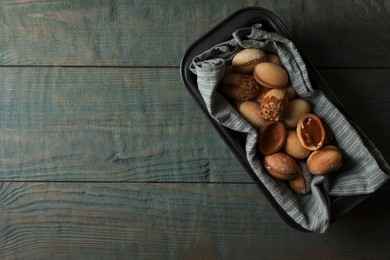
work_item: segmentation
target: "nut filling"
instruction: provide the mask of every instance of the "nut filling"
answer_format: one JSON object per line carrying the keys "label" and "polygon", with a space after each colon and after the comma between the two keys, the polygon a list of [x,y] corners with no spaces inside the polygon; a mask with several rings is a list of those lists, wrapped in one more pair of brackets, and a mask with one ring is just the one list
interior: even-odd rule
{"label": "nut filling", "polygon": [[260,116],[261,116],[266,119],[270,120],[274,120],[276,121],[280,120],[285,110],[285,101],[277,98],[273,96],[265,96],[263,100],[262,105],[261,103]]}
{"label": "nut filling", "polygon": [[301,126],[301,131],[302,137],[306,146],[311,146],[318,147],[322,145],[322,143],[321,134],[317,130],[321,127],[318,121],[314,120],[311,118],[306,118]]}

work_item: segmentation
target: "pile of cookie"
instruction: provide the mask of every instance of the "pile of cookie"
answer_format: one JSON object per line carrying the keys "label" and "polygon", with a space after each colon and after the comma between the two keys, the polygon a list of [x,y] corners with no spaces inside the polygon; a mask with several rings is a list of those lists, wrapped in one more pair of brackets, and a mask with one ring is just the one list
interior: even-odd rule
{"label": "pile of cookie", "polygon": [[292,190],[300,194],[310,193],[310,185],[313,175],[320,175],[335,171],[342,166],[342,152],[334,143],[334,135],[326,123],[311,111],[311,104],[306,100],[298,97],[292,85],[287,72],[278,56],[255,48],[248,48],[240,51],[232,58],[232,64],[226,67],[224,76],[221,81],[219,89],[226,98],[231,101],[241,115],[254,127],[259,130],[258,149],[262,156],[262,161],[265,171],[273,177],[280,180],[287,181]]}

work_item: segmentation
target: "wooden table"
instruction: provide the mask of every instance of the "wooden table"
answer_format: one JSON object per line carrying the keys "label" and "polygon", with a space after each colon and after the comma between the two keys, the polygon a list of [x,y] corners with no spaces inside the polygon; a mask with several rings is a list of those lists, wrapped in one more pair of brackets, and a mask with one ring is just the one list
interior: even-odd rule
{"label": "wooden table", "polygon": [[0,258],[41,258],[118,259],[256,259],[279,258],[299,259],[307,257],[314,259],[384,259],[390,257],[390,185],[384,187],[338,221],[323,235],[298,232],[286,225],[255,185],[187,92],[180,78],[179,65],[186,48],[196,39],[234,11],[244,6],[263,6],[276,13],[289,29],[298,44],[315,65],[357,123],[390,161],[390,138],[388,132],[390,121],[390,6],[387,0],[351,1],[201,1],[131,1],[121,0],[56,1],[3,0],[0,6]]}

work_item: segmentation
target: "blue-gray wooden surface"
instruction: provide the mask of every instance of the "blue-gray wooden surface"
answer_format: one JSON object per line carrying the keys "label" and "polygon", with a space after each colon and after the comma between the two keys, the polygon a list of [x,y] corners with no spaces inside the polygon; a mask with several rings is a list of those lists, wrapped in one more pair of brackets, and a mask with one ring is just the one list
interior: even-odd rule
{"label": "blue-gray wooden surface", "polygon": [[60,258],[95,259],[264,259],[269,258],[310,259],[388,259],[390,255],[390,184],[384,187],[338,221],[323,235],[297,232],[286,225],[249,177],[186,91],[179,74],[179,63],[187,47],[201,35],[237,9],[247,6],[263,6],[276,13],[285,24],[306,56],[310,59],[350,113],[352,118],[380,149],[386,159],[390,161],[390,136],[387,131],[390,124],[390,1],[318,1],[219,1],[98,0],[78,1],[52,0],[33,1],[25,0],[2,0],[0,4],[0,259],[56,259]]}

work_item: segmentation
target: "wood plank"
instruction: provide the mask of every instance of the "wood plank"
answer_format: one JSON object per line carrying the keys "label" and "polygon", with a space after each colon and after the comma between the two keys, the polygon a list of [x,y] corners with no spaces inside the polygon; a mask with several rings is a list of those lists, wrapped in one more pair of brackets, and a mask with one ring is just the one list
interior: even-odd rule
{"label": "wood plank", "polygon": [[[180,79],[178,69],[52,68],[1,68],[0,75],[3,82],[0,86],[0,141],[0,180],[69,181],[95,181],[208,182],[253,182],[218,135],[187,92]],[[386,135],[387,127],[390,123],[389,90],[389,71],[384,69],[324,70],[320,71],[349,111],[352,117],[381,150],[386,159],[390,162],[390,137]]]}
{"label": "wood plank", "polygon": [[390,187],[381,190],[342,219],[335,223],[325,235],[303,233],[293,230],[283,222],[253,184],[171,184],[47,183],[0,183],[0,239],[0,258],[84,258],[177,259],[273,259],[278,258],[301,259],[308,255],[317,259],[341,258],[346,259],[385,259],[390,253],[389,221],[390,211],[388,207],[382,207],[390,202]]}
{"label": "wood plank", "polygon": [[1,180],[125,181],[193,181],[197,182],[220,181],[252,181],[233,157],[232,153],[223,143],[188,93],[181,82],[178,69],[161,69],[53,68],[1,68],[0,73],[2,78],[0,104],[0,164]]}
{"label": "wood plank", "polygon": [[[242,7],[260,5],[256,0],[231,1],[191,2],[180,0],[165,2],[150,0],[139,2],[124,0],[100,1],[101,0],[79,1],[46,0],[38,1],[25,0],[21,1],[7,0],[0,2],[0,65],[92,65],[129,66],[178,66],[186,48],[194,41],[229,15]],[[283,2],[272,0],[260,4],[277,14],[291,32],[297,43],[316,66],[341,67],[390,66],[390,55],[388,45],[390,38],[389,2],[384,0],[354,1],[311,1],[309,5],[305,0]]]}

